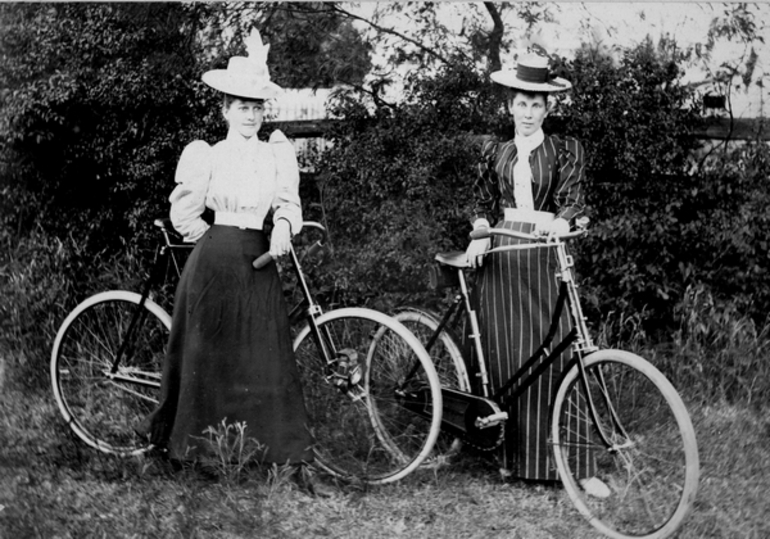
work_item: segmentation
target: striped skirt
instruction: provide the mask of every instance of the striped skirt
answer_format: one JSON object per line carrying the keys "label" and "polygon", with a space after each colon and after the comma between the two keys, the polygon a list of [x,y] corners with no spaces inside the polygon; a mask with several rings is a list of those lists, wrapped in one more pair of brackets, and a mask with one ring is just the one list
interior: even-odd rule
{"label": "striped skirt", "polygon": [[[507,251],[486,256],[480,274],[477,288],[479,322],[492,394],[496,393],[538,349],[548,333],[558,296],[559,284],[557,279],[558,261],[553,248],[539,248]],[[535,381],[530,387],[511,404],[502,451],[502,465],[517,478],[536,480],[558,480],[549,442],[551,406],[563,372],[572,354],[569,347]],[[572,324],[566,304],[550,349],[554,347],[568,334]],[[495,227],[526,233],[534,232],[535,225],[530,222],[504,220]],[[492,248],[524,242],[512,238],[495,237]],[[579,477],[593,476],[593,461],[585,458],[585,469],[577,471]],[[580,428],[590,429],[589,424]]]}

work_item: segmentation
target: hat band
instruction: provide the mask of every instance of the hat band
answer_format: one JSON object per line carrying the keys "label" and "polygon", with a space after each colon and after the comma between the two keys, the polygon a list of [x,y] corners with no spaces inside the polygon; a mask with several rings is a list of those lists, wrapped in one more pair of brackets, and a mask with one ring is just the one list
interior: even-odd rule
{"label": "hat band", "polygon": [[517,78],[523,82],[536,83],[543,83],[548,82],[548,68],[537,68],[519,64],[517,67]]}

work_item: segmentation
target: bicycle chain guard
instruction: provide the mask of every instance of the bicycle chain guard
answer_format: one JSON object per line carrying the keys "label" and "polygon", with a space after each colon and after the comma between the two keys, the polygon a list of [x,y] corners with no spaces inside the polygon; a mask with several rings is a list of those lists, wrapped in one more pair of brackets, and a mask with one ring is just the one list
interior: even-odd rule
{"label": "bicycle chain guard", "polygon": [[443,409],[442,420],[442,429],[453,433],[462,439],[464,443],[482,451],[491,451],[500,446],[504,439],[505,423],[508,417],[495,402],[489,399],[449,388],[442,388]]}

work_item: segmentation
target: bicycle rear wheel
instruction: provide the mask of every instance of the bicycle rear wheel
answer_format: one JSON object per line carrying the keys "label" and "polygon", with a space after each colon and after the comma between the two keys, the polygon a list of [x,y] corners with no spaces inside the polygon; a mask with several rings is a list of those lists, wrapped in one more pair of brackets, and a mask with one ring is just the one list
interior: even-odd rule
{"label": "bicycle rear wheel", "polygon": [[[446,329],[442,330],[433,344],[428,347],[440,324],[438,319],[434,314],[414,308],[409,307],[395,314],[394,318],[408,328],[420,341],[426,348],[436,369],[442,388],[448,388],[466,392],[471,392],[470,382],[460,346],[452,335]],[[440,466],[448,463],[462,448],[462,439],[448,433],[443,432],[439,435],[431,455],[424,461],[423,466]]]}
{"label": "bicycle rear wheel", "polygon": [[[76,435],[88,445],[106,453],[128,456],[146,451],[150,446],[133,431],[137,424],[158,405],[161,369],[171,324],[170,316],[159,306],[150,300],[141,305],[141,295],[125,291],[108,291],[90,297],[76,307],[67,317],[58,331],[51,355],[50,372],[54,395],[61,413]],[[120,351],[120,362],[115,363]],[[129,333],[132,320],[134,324]]]}
{"label": "bicycle rear wheel", "polygon": [[441,418],[441,395],[438,377],[427,353],[417,339],[401,324],[392,318],[376,311],[359,308],[346,308],[328,312],[317,319],[320,343],[308,325],[296,337],[294,346],[315,446],[316,463],[328,472],[343,479],[374,484],[386,483],[400,479],[415,469],[428,456],[438,435]]}
{"label": "bicycle rear wheel", "polygon": [[[586,386],[597,412],[597,423],[593,422],[587,405],[586,394],[577,365],[566,374],[555,398],[552,420],[552,433],[555,462],[566,491],[578,509],[596,529],[612,538],[643,537],[649,539],[667,537],[679,527],[693,504],[697,489],[699,472],[698,450],[693,426],[682,400],[667,379],[650,363],[631,353],[613,350],[595,352],[585,358]],[[579,484],[578,470],[586,466],[586,458],[595,460],[596,476],[609,486],[610,496],[604,500],[588,497]],[[609,446],[601,441],[600,429],[610,442]]]}

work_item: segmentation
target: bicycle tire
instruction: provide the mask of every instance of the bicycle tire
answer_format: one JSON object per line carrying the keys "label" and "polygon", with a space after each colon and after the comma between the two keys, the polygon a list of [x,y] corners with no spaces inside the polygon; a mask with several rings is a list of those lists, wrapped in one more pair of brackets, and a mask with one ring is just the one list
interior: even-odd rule
{"label": "bicycle tire", "polygon": [[[439,379],[427,353],[414,335],[393,318],[379,312],[362,308],[342,308],[321,315],[316,322],[323,339],[323,346],[330,350],[332,363],[327,370],[326,357],[309,325],[305,326],[295,338],[294,347],[312,434],[317,465],[329,473],[345,480],[370,484],[383,484],[401,479],[417,468],[430,453],[440,430],[441,416],[441,393]],[[346,373],[354,372],[360,368],[360,380],[351,382]],[[347,362],[350,370],[341,373],[340,360]],[[422,414],[406,407],[420,404]]]}
{"label": "bicycle tire", "polygon": [[[693,505],[698,486],[699,464],[697,444],[692,423],[683,402],[674,388],[659,370],[641,357],[620,350],[602,350],[585,357],[586,384],[597,409],[598,425],[591,421],[585,398],[585,389],[576,364],[565,376],[555,397],[552,418],[552,437],[555,462],[566,492],[581,514],[597,529],[608,537],[658,539],[670,536],[680,526]],[[605,499],[592,498],[586,495],[573,471],[578,468],[577,461],[588,457],[595,460],[597,477],[610,487],[610,496]],[[598,428],[606,433],[613,446],[609,448],[599,441]],[[589,422],[591,428],[575,428],[577,419]]]}
{"label": "bicycle tire", "polygon": [[157,406],[161,375],[161,369],[172,320],[166,311],[149,299],[145,301],[134,334],[135,338],[114,375],[109,372],[124,339],[133,314],[140,305],[141,295],[126,291],[107,291],[87,298],[66,317],[55,338],[50,363],[50,373],[54,396],[61,414],[78,438],[90,446],[105,453],[128,457],[148,451],[150,444],[133,430],[139,422]]}
{"label": "bicycle tire", "polygon": [[[440,325],[439,318],[431,312],[412,307],[406,307],[393,315],[395,319],[407,327],[420,341],[426,348],[436,369],[442,388],[449,388],[471,393],[470,381],[461,349],[452,333],[445,328],[441,332],[431,348],[427,349],[428,343]],[[423,466],[442,466],[450,463],[453,456],[457,455],[461,450],[463,445],[462,440],[458,437],[443,432],[439,435],[431,455],[423,462]]]}

